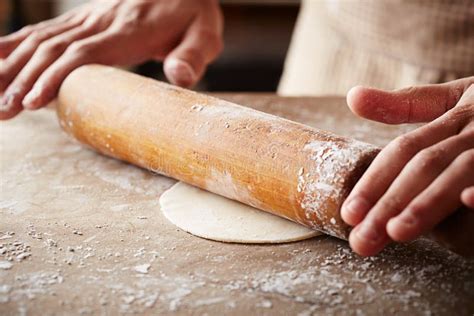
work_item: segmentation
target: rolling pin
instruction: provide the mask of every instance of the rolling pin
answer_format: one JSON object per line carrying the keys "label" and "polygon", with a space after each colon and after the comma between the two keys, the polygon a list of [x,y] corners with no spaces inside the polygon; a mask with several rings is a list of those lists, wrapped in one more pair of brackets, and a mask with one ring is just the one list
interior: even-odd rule
{"label": "rolling pin", "polygon": [[103,154],[187,183],[276,215],[342,239],[348,239],[350,228],[340,217],[340,208],[345,198],[379,151],[375,146],[340,136],[212,97],[190,91],[110,67],[95,65],[79,67],[67,77],[59,90],[57,111],[60,124],[64,130],[86,145]]}

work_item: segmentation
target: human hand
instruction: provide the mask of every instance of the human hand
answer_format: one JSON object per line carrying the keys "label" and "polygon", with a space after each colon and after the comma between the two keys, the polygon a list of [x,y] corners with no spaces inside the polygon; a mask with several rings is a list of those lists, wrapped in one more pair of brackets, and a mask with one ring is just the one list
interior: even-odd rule
{"label": "human hand", "polygon": [[111,65],[128,65],[140,63],[150,59],[164,60],[164,73],[172,83],[186,87],[194,84],[203,74],[207,65],[216,58],[222,49],[223,18],[217,0],[153,0],[95,0],[57,18],[34,25],[28,26],[13,34],[0,38],[0,89],[4,94],[0,101],[0,119],[8,119],[16,115],[24,108],[34,110],[46,105],[55,97],[62,82],[70,72],[84,64],[96,63]]}
{"label": "human hand", "polygon": [[412,240],[431,230],[463,204],[474,210],[474,76],[442,84],[415,87],[389,92],[369,88],[357,87],[350,90],[347,96],[347,101],[352,111],[365,118],[391,124],[422,122],[431,122],[394,140],[383,149],[356,185],[342,206],[341,215],[344,221],[355,227],[350,234],[349,241],[353,250],[363,256],[375,255],[391,241],[403,242]]}

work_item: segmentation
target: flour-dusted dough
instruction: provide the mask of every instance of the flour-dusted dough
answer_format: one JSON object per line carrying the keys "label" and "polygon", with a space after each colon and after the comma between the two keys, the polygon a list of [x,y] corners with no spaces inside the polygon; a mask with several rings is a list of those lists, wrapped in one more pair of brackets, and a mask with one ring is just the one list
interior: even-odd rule
{"label": "flour-dusted dough", "polygon": [[223,197],[180,182],[162,194],[160,204],[164,216],[171,222],[180,228],[194,235],[208,239],[226,242],[245,243],[281,243],[302,240],[316,236],[320,233],[290,221]]}

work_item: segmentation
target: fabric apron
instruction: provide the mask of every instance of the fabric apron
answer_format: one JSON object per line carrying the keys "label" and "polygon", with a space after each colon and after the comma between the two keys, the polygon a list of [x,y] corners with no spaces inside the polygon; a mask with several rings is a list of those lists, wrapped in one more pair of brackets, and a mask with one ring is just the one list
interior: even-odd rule
{"label": "fabric apron", "polygon": [[344,94],[354,85],[366,85],[386,89],[395,89],[418,84],[437,83],[474,75],[474,0],[371,0],[355,1],[347,0],[305,0],[302,4],[285,64],[285,68],[278,91],[281,95],[337,95]]}

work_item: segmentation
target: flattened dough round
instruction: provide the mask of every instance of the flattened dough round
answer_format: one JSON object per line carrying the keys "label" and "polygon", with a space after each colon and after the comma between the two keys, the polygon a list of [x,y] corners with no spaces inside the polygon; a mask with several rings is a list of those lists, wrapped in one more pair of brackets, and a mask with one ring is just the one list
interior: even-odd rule
{"label": "flattened dough round", "polygon": [[223,197],[180,182],[161,195],[160,204],[164,216],[173,224],[191,234],[204,238],[218,241],[240,243],[281,243],[302,240],[316,236],[320,233],[290,221]]}

